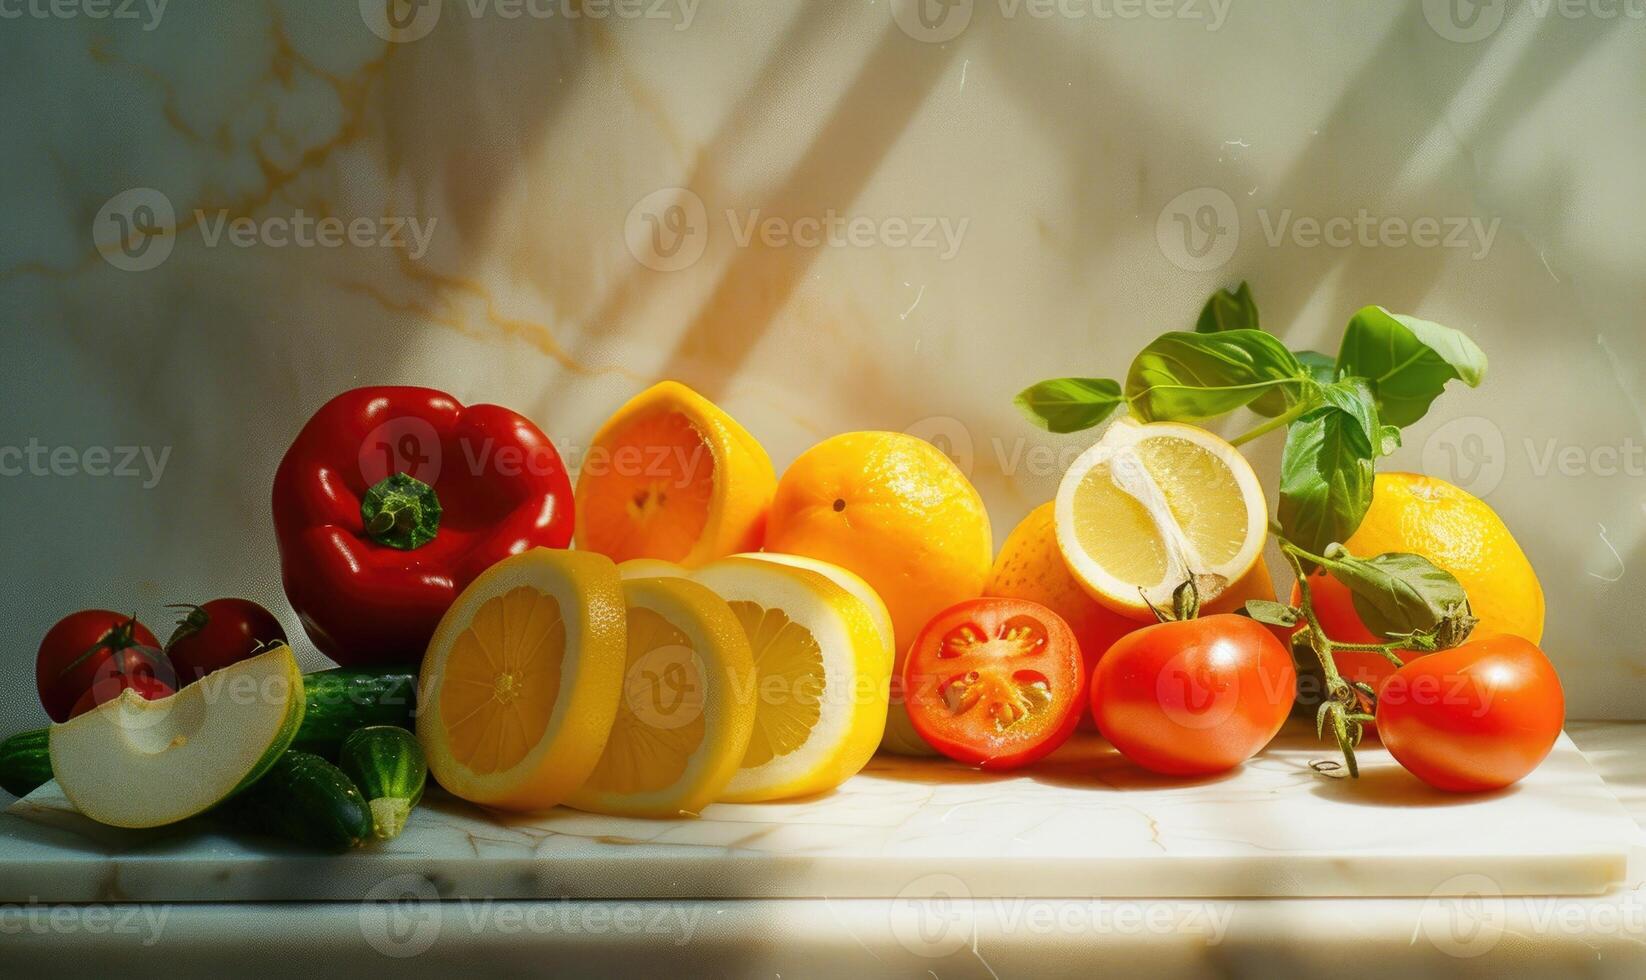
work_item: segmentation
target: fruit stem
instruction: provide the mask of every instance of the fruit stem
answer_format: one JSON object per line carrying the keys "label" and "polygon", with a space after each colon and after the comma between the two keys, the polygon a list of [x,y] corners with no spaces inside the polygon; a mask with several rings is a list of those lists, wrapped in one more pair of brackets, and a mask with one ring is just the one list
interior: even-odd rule
{"label": "fruit stem", "polygon": [[432,487],[406,474],[393,474],[370,488],[361,502],[361,515],[366,536],[378,544],[401,550],[414,550],[432,541],[438,532],[442,511],[437,495]]}
{"label": "fruit stem", "polygon": [[1298,610],[1306,625],[1311,646],[1321,666],[1327,689],[1327,702],[1322,705],[1319,728],[1323,728],[1325,721],[1330,720],[1351,778],[1358,778],[1358,767],[1354,752],[1354,743],[1358,741],[1360,726],[1370,717],[1357,710],[1360,706],[1357,691],[1338,673],[1333,655],[1333,650],[1355,646],[1350,644],[1335,644],[1326,634],[1313,608],[1311,587],[1303,563],[1304,558],[1316,558],[1288,541],[1280,539],[1281,552],[1295,572],[1299,593]]}

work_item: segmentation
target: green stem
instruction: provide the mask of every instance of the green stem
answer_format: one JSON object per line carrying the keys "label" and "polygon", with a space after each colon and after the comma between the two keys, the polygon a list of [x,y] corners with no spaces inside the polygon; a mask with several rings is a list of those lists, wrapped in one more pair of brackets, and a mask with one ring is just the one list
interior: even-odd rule
{"label": "green stem", "polygon": [[1231,444],[1237,447],[1279,428],[1283,428],[1303,415],[1308,409],[1312,407],[1308,401],[1300,401],[1295,405],[1282,414],[1270,419],[1247,432],[1230,440]]}
{"label": "green stem", "polygon": [[[1358,767],[1352,743],[1356,739],[1347,737],[1337,723],[1337,717],[1347,724],[1363,724],[1364,712],[1357,710],[1351,712],[1350,707],[1360,708],[1359,692],[1342,678],[1336,667],[1333,650],[1343,647],[1330,640],[1319,621],[1312,604],[1312,589],[1302,563],[1304,557],[1317,558],[1283,539],[1280,549],[1296,575],[1299,594],[1298,608],[1306,624],[1311,645],[1321,666],[1326,683],[1328,700],[1335,703],[1336,712],[1333,727],[1351,777],[1358,777]],[[1323,705],[1322,711],[1332,710]]]}

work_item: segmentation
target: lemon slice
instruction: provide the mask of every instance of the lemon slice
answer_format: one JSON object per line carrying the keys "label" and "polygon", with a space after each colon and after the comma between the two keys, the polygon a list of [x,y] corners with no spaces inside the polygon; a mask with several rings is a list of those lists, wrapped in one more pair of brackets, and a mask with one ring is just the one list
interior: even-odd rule
{"label": "lemon slice", "polygon": [[[837,565],[809,557],[776,552],[759,552],[735,556],[770,561],[816,572],[829,578],[863,602],[887,646],[895,654],[897,649],[893,621],[887,607],[879,595],[867,581],[849,570]],[[902,703],[889,706],[885,730],[880,748],[896,754],[934,756],[938,754],[915,730]]]}
{"label": "lemon slice", "polygon": [[501,561],[477,578],[458,598],[439,624],[422,663],[417,733],[432,774],[449,792],[477,804],[509,810],[540,810],[554,807],[582,785],[598,763],[618,710],[626,657],[626,617],[622,583],[612,561],[592,553],[534,549]]}
{"label": "lemon slice", "polygon": [[1080,456],[1063,477],[1055,502],[1056,541],[1072,573],[1093,598],[1121,614],[1148,617],[1149,605],[1168,606],[1175,588],[1192,576],[1203,602],[1210,602],[1245,575],[1259,559],[1266,537],[1267,506],[1257,477],[1236,447],[1204,429],[1179,423],[1140,423],[1128,418],[1115,422],[1098,442]]}
{"label": "lemon slice", "polygon": [[600,761],[586,783],[566,801],[570,806],[591,812],[640,817],[695,815],[719,796],[738,769],[747,750],[754,723],[753,662],[747,635],[727,604],[705,586],[680,578],[635,578],[622,584],[627,603],[627,655],[623,695]]}
{"label": "lemon slice", "polygon": [[731,802],[752,802],[801,796],[834,788],[868,763],[881,739],[886,719],[893,652],[865,603],[826,574],[773,561],[733,556],[696,569],[691,576],[724,598],[748,634],[754,666],[754,727],[742,764],[720,799]]}

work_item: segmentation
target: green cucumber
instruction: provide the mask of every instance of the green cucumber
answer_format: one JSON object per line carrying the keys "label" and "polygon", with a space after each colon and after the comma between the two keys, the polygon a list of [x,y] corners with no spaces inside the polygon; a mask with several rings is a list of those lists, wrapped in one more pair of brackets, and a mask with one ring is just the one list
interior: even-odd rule
{"label": "green cucumber", "polygon": [[345,739],[339,751],[339,765],[356,784],[365,798],[371,811],[374,835],[381,840],[393,839],[401,832],[411,810],[421,798],[427,777],[427,768],[423,752],[415,736],[404,728],[383,725],[359,728]]}
{"label": "green cucumber", "polygon": [[344,852],[372,836],[372,813],[358,788],[343,771],[318,755],[300,751],[287,751],[262,778],[228,804],[226,810],[232,825],[329,851]]}
{"label": "green cucumber", "polygon": [[0,789],[21,798],[52,779],[47,729],[36,729],[15,734],[0,744]]}
{"label": "green cucumber", "polygon": [[[344,739],[359,727],[387,725],[413,729],[418,671],[405,667],[374,668],[336,668],[303,676],[306,700],[305,713],[291,748],[333,758]],[[0,789],[21,797],[52,778],[47,740],[48,728],[23,731],[0,743]]]}
{"label": "green cucumber", "polygon": [[334,758],[343,740],[355,730],[366,726],[391,725],[410,730],[414,725],[417,679],[416,667],[385,667],[381,668],[337,668],[304,676],[306,703],[304,720],[292,748]]}

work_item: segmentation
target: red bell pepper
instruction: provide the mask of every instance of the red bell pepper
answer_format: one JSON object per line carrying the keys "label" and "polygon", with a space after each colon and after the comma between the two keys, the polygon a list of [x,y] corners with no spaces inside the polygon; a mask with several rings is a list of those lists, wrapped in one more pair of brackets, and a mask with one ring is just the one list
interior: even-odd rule
{"label": "red bell pepper", "polygon": [[303,428],[279,465],[274,484],[273,507],[285,592],[309,637],[322,652],[344,666],[419,663],[441,618],[467,584],[500,559],[536,547],[567,548],[573,533],[573,492],[563,463],[551,441],[527,418],[495,405],[463,406],[444,392],[414,387],[368,387],[345,392],[323,406]]}

